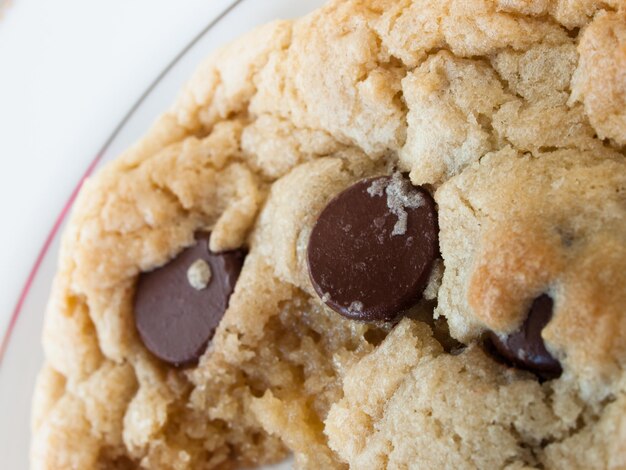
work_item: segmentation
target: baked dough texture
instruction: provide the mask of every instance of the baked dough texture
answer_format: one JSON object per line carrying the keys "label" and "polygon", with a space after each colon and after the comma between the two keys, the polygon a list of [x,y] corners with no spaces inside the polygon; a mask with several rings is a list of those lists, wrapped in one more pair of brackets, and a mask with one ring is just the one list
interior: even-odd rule
{"label": "baked dough texture", "polygon": [[[84,184],[65,234],[43,332],[46,360],[38,379],[33,402],[31,464],[33,469],[201,469],[243,467],[276,462],[293,452],[296,467],[304,469],[626,469],[626,4],[619,0],[336,0],[300,20],[269,23],[213,54],[201,65],[170,110],[157,119],[144,138]],[[408,172],[414,185],[424,185],[434,195],[439,211],[441,265],[423,300],[398,323],[376,325],[347,320],[326,307],[314,292],[306,268],[306,245],[316,217],[333,195],[362,178],[396,171]],[[138,274],[161,266],[190,244],[198,230],[212,230],[211,248],[216,251],[246,246],[249,252],[230,304],[210,346],[196,366],[179,369],[161,363],[144,348],[133,325],[133,294]],[[495,360],[481,345],[486,330],[505,334],[518,329],[532,300],[544,292],[555,298],[554,316],[542,333],[548,350],[563,364],[563,375],[547,382]]]}

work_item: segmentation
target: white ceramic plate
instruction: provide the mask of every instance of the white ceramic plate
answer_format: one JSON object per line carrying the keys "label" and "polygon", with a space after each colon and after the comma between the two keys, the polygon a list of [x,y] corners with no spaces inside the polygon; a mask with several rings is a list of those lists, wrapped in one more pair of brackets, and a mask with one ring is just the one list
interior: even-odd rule
{"label": "white ceramic plate", "polygon": [[[3,334],[0,352],[0,467],[13,470],[27,469],[30,434],[30,405],[35,378],[44,358],[40,342],[43,315],[56,265],[62,230],[72,203],[82,182],[80,181],[51,231],[25,286],[8,328]],[[117,156],[143,134],[158,115],[169,107],[177,93],[203,58],[216,48],[232,40],[257,25],[279,18],[291,18],[305,14],[321,5],[323,0],[223,0],[224,8],[220,14],[213,18],[207,18],[207,27],[179,54],[130,109],[128,114],[111,135],[93,161],[88,157],[85,162],[85,177],[97,170],[101,165]],[[275,468],[288,468],[290,463],[285,463]]]}

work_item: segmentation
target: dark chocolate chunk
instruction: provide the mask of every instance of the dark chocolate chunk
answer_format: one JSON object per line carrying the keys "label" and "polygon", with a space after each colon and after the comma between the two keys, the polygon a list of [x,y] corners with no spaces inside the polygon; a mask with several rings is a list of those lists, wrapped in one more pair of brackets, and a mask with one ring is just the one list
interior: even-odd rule
{"label": "dark chocolate chunk", "polygon": [[563,372],[560,363],[547,350],[541,335],[543,329],[551,319],[553,312],[553,299],[546,294],[542,294],[533,301],[527,318],[519,330],[504,337],[489,331],[488,338],[495,350],[506,360],[515,366],[535,373],[545,379],[557,378]]}
{"label": "dark chocolate chunk", "polygon": [[189,365],[197,361],[206,349],[225,311],[242,267],[245,254],[244,250],[238,250],[219,253],[210,252],[208,243],[210,234],[201,233],[196,236],[196,243],[182,251],[178,256],[162,267],[140,275],[134,299],[134,311],[136,327],[143,342],[147,349],[160,359],[175,366]]}
{"label": "dark chocolate chunk", "polygon": [[366,321],[385,321],[394,319],[399,313],[419,300],[428,281],[434,261],[439,256],[437,214],[434,200],[425,189],[412,186],[409,180],[397,172],[391,177],[386,176],[362,180],[335,196],[320,214],[310,236],[307,258],[310,277],[315,290],[324,302],[334,310],[348,318]]}

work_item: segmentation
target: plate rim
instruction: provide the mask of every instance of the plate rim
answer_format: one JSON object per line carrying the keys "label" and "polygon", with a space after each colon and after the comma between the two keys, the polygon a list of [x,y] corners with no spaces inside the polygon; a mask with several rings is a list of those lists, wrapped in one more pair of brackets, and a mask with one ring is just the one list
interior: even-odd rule
{"label": "plate rim", "polygon": [[0,367],[1,369],[11,342],[12,334],[15,329],[24,305],[43,262],[68,215],[86,179],[92,175],[109,148],[127,123],[150,94],[170,71],[200,39],[225,18],[239,5],[248,0],[226,0],[230,3],[205,26],[171,59],[157,76],[150,83],[144,91],[135,101],[116,126],[100,148],[79,179],[66,202],[57,216],[31,268],[21,289],[0,343]]}

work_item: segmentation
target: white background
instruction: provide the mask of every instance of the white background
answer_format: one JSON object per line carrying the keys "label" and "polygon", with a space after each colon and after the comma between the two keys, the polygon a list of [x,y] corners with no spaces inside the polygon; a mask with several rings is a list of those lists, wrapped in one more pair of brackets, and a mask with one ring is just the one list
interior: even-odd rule
{"label": "white background", "polygon": [[28,274],[53,224],[76,184],[104,142],[135,101],[162,70],[198,32],[206,26],[207,20],[233,2],[226,0],[89,0],[13,0],[0,16],[0,330],[1,338]]}

